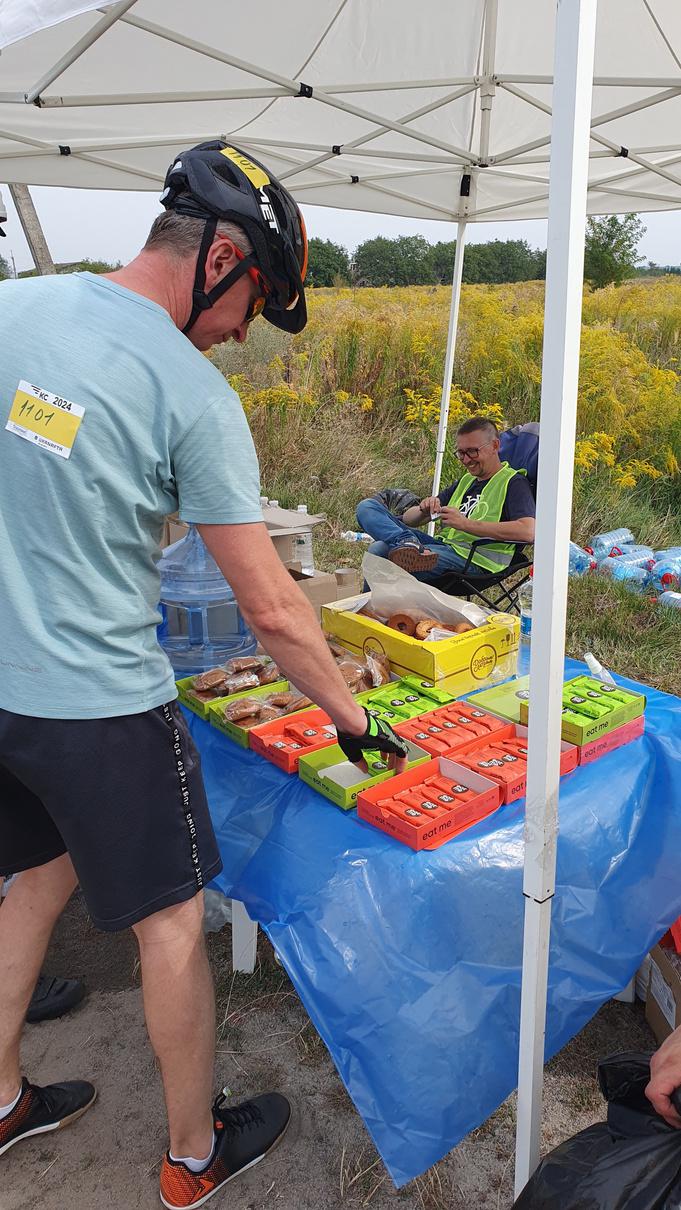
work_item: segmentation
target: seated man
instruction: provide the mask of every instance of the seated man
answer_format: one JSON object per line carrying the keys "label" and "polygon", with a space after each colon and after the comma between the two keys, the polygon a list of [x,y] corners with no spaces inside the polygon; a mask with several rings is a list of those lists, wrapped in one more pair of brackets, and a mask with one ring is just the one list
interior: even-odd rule
{"label": "seated man", "polygon": [[[515,470],[499,458],[500,442],[495,424],[483,417],[474,417],[460,425],[456,438],[456,454],[466,470],[457,482],[441,491],[439,497],[426,497],[419,504],[407,509],[400,520],[372,498],[361,501],[357,509],[357,521],[360,528],[375,539],[368,551],[388,558],[423,581],[432,582],[448,572],[460,572],[467,563],[472,543],[482,537],[493,541],[475,549],[469,568],[471,575],[483,575],[499,571],[512,562],[516,543],[533,543],[535,530],[535,502],[524,472]],[[440,520],[439,536],[431,536],[413,527],[435,516]]]}

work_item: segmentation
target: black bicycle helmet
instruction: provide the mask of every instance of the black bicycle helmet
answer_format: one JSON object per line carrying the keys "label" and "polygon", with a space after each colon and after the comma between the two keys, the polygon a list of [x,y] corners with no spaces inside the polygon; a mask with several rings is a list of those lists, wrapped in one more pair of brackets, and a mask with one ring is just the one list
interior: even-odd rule
{"label": "black bicycle helmet", "polygon": [[[270,323],[288,332],[297,333],[306,325],[307,317],[303,283],[307,267],[307,238],[302,214],[288,191],[257,161],[239,149],[221,140],[201,143],[177,156],[167,173],[160,201],[164,207],[181,215],[203,219],[206,224],[198,256],[194,285],[192,313],[183,331],[188,332],[202,311],[210,308],[252,265],[259,270],[269,289],[263,314]],[[232,221],[243,229],[253,245],[253,253],[248,255],[209,293],[205,293],[205,262],[219,221]]]}

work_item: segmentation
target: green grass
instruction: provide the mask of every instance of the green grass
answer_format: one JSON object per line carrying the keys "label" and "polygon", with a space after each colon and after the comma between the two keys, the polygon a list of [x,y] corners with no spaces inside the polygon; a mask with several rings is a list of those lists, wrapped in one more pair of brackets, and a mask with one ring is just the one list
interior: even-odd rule
{"label": "green grass", "polygon": [[678,694],[681,687],[681,612],[658,604],[654,597],[634,595],[622,585],[596,573],[570,582],[566,637],[566,650],[569,655],[582,659],[585,651],[592,651],[605,666],[621,674],[670,693]]}
{"label": "green grass", "polygon": [[[311,511],[327,513],[327,522],[316,529],[314,537],[315,564],[321,570],[360,565],[366,547],[340,540],[341,530],[356,529],[355,510],[358,501],[382,487],[410,487],[418,494],[427,492],[433,462],[425,431],[399,423],[376,424],[376,418],[347,405],[283,409],[256,409],[249,418],[260,460],[263,490],[289,508],[306,502]],[[590,649],[607,668],[675,694],[681,684],[681,613],[658,605],[650,596],[637,596],[601,575],[570,581],[566,644],[567,654],[579,658]],[[622,493],[606,475],[576,481],[573,505],[572,535],[583,544],[595,532],[627,525],[638,540],[657,549],[681,543],[679,488],[672,479],[662,486],[650,483]]]}

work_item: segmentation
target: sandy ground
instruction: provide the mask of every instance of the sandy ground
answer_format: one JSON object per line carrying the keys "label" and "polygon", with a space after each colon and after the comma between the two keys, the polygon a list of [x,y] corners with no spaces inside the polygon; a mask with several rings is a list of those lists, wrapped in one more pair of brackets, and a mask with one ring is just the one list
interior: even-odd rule
{"label": "sandy ground", "polygon": [[[488,1210],[507,1210],[512,1204],[512,1163],[515,1117],[513,1097],[432,1171],[398,1193],[394,1188],[324,1048],[264,936],[260,942],[258,966],[253,976],[231,975],[229,929],[209,938],[218,991],[218,1047],[216,1087],[227,1083],[236,1100],[271,1087],[284,1091],[295,1105],[294,1119],[285,1142],[268,1160],[226,1188],[209,1204],[234,1210],[348,1210],[368,1206],[373,1210],[460,1210],[473,1204]],[[93,930],[76,895],[57,928],[46,967],[51,973],[83,977],[90,991],[87,1002],[66,1019],[27,1027],[24,1048],[24,1069],[37,1082],[79,1077],[93,1080],[100,1096],[92,1110],[65,1132],[16,1145],[0,1162],[0,1210],[152,1210],[158,1207],[158,1168],[166,1141],[160,1084],[144,1030],[135,944],[130,934],[104,935]],[[605,1115],[595,1079],[597,1057],[619,1049],[652,1049],[653,1042],[639,1006],[610,1003],[549,1066],[546,1080],[544,1150]]]}

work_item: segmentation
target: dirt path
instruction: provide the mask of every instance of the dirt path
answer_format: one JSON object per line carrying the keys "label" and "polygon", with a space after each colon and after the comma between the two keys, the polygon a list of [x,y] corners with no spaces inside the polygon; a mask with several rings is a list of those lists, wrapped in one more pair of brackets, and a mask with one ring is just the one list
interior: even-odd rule
{"label": "dirt path", "polygon": [[[355,1210],[368,1205],[373,1210],[462,1210],[472,1204],[491,1210],[509,1210],[512,1204],[512,1168],[515,1110],[512,1098],[435,1168],[400,1192],[395,1191],[323,1046],[266,940],[261,937],[258,968],[253,976],[232,976],[230,963],[230,929],[209,938],[218,991],[218,1054],[216,1084],[228,1083],[236,1100],[273,1086],[286,1092],[296,1111],[286,1142],[268,1159],[215,1198],[215,1210]],[[68,1018],[27,1028],[24,1049],[25,1070],[39,1082],[80,1077],[92,1079],[99,1089],[98,1102],[85,1117],[66,1132],[16,1146],[1,1162],[0,1210],[157,1210],[158,1168],[166,1141],[160,1085],[144,1030],[135,946],[131,934],[105,935],[93,930],[76,896],[59,924],[45,969],[56,974],[82,976],[91,991],[87,1002]],[[545,1146],[549,1147],[604,1115],[594,1076],[598,1057],[618,1049],[652,1048],[653,1043],[639,1007],[610,1003],[550,1065],[546,1083]]]}

